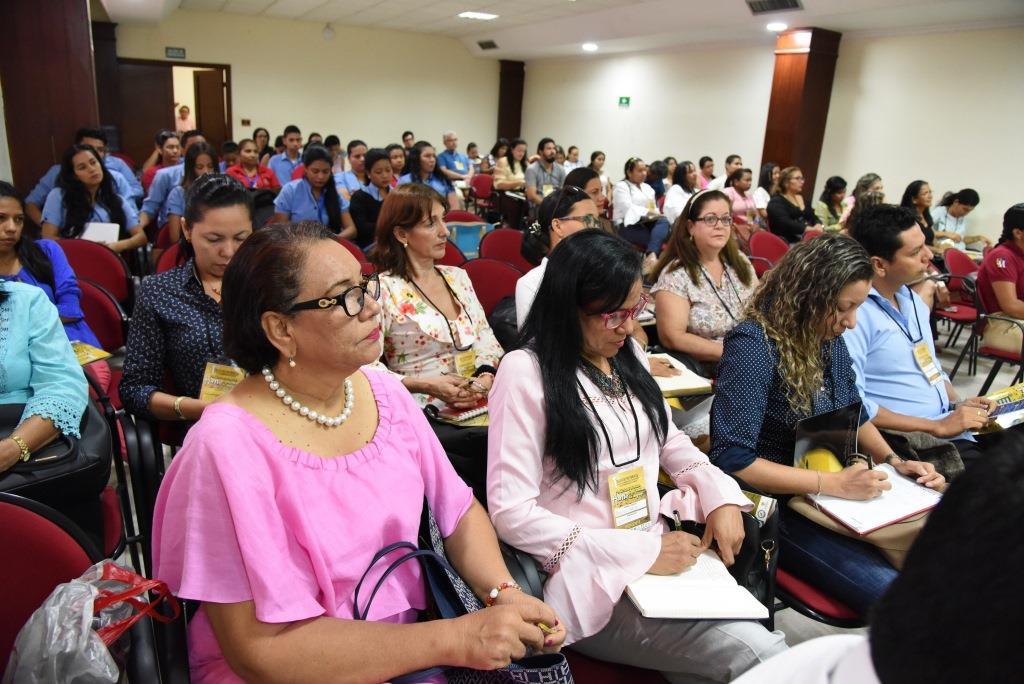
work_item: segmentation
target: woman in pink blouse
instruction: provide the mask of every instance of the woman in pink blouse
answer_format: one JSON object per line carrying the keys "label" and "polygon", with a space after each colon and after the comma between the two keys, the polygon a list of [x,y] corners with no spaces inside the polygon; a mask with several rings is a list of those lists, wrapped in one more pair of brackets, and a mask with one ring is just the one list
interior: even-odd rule
{"label": "woman in pink blouse", "polygon": [[[523,333],[527,346],[506,355],[491,395],[487,493],[491,519],[502,540],[533,555],[548,574],[544,599],[559,613],[568,633],[566,642],[590,657],[660,670],[673,684],[694,677],[726,682],[785,648],[783,635],[751,622],[644,619],[623,592],[627,584],[646,574],[676,574],[687,568],[714,542],[724,562],[731,564],[744,536],[740,513],[751,506],[734,481],[715,467],[670,421],[667,407],[647,369],[645,356],[629,336],[643,303],[640,254],[622,239],[597,230],[584,230],[566,239],[554,250]],[[612,507],[611,479],[624,480],[630,475],[640,483],[634,495],[646,506]],[[660,515],[677,511],[682,519],[707,523],[704,539],[681,532],[667,532]],[[671,475],[678,488],[660,501],[656,484],[660,467]]]}
{"label": "woman in pink blouse", "polygon": [[[357,261],[317,222],[271,226],[251,236],[233,258],[223,284],[225,350],[250,376],[206,409],[166,474],[157,501],[154,520],[154,575],[166,580],[175,595],[202,602],[188,629],[192,682],[288,681],[351,681],[382,682],[412,671],[447,665],[491,670],[525,654],[525,649],[556,650],[565,636],[561,627],[546,637],[536,623],[557,624],[556,613],[512,584],[486,514],[454,472],[422,414],[405,389],[390,376],[361,368],[379,355],[379,284],[362,278]],[[415,564],[404,564],[383,583],[364,622],[353,620],[353,590],[376,553],[394,541],[416,542],[424,497],[434,513],[450,560],[478,597],[494,597],[494,606],[453,620],[416,622],[427,602],[421,572]],[[378,566],[368,577],[372,586],[384,569]]]}
{"label": "woman in pink blouse", "polygon": [[741,249],[749,254],[749,241],[753,233],[761,229],[759,216],[752,190],[752,171],[746,167],[735,171],[727,178],[723,191],[731,203],[731,210],[735,235]]}
{"label": "woman in pink blouse", "polygon": [[422,406],[433,400],[457,408],[470,408],[487,395],[503,351],[491,329],[467,273],[461,268],[436,265],[444,256],[449,233],[443,218],[446,211],[445,199],[428,185],[410,183],[396,187],[383,202],[377,224],[376,245],[370,256],[380,276],[382,292],[381,307],[381,325],[384,342],[383,358],[388,369],[402,376],[402,382]]}

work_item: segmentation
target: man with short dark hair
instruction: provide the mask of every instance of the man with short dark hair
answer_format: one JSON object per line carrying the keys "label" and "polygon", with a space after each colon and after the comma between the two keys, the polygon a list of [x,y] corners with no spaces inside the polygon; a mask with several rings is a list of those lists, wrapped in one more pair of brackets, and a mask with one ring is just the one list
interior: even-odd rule
{"label": "man with short dark hair", "polygon": [[713,179],[708,183],[707,190],[717,190],[721,191],[725,188],[725,184],[730,174],[739,169],[743,168],[743,161],[740,155],[736,154],[731,154],[726,157],[723,173]]}
{"label": "man with short dark hair", "polygon": [[407,130],[402,133],[402,142],[407,155],[413,146],[415,142],[415,137],[412,131]]}
{"label": "man with short dark hair", "polygon": [[858,311],[857,326],[842,334],[852,360],[859,391],[869,418],[878,428],[904,432],[921,432],[952,441],[967,465],[982,453],[970,432],[988,423],[993,402],[981,396],[958,402],[956,393],[938,361],[929,322],[930,310],[921,297],[908,286],[924,278],[932,256],[913,211],[890,205],[878,205],[865,210],[859,219],[853,237],[867,250],[876,271],[868,298]]}
{"label": "man with short dark hair", "polygon": [[282,153],[272,156],[268,163],[269,168],[273,171],[282,187],[292,180],[292,174],[301,162],[302,135],[300,129],[294,125],[289,125],[284,129],[283,140],[286,149]]}
{"label": "man with short dark hair", "polygon": [[554,140],[550,138],[542,138],[539,142],[537,148],[538,159],[525,170],[525,179],[526,195],[531,208],[531,213],[535,213],[536,209],[547,195],[560,189],[563,185],[566,172],[562,165],[555,163],[556,157],[556,145]]}

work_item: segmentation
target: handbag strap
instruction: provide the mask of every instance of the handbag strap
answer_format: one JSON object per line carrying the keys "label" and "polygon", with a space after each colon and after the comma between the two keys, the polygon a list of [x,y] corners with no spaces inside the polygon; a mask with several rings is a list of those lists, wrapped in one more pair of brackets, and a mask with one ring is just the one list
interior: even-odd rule
{"label": "handbag strap", "polygon": [[[420,549],[408,542],[397,542],[386,547],[376,554],[374,558],[356,586],[353,596],[353,619],[368,620],[368,613],[376,595],[391,574],[409,560],[417,559],[423,567],[431,593],[436,596],[439,590],[444,590],[440,585],[437,573],[430,572],[430,564],[444,571],[448,571],[454,574],[455,571],[446,560],[432,550]],[[400,548],[413,549],[391,562],[376,582],[364,607],[360,609],[359,594],[364,582],[375,565],[386,555]],[[458,617],[450,609],[441,609],[443,618]]]}
{"label": "handbag strap", "polygon": [[[107,625],[96,630],[97,634],[108,646],[113,643],[127,630],[146,616],[163,623],[168,623],[176,619],[180,613],[180,606],[164,581],[146,578],[121,568],[113,563],[109,562],[104,565],[100,580],[105,581],[115,581],[129,585],[126,589],[116,592],[104,589],[100,589],[93,605],[94,612],[98,613],[109,606],[119,603],[129,603],[136,612],[127,618]],[[171,615],[166,615],[157,610],[160,602],[166,602],[171,608]],[[152,601],[138,599],[151,591],[157,595]]]}

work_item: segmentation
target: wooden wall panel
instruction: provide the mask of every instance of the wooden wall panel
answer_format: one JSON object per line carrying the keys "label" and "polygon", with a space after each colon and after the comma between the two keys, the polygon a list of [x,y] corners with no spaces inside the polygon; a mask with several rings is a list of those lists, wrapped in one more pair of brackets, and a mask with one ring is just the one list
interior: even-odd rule
{"label": "wooden wall panel", "polygon": [[804,197],[809,201],[818,193],[816,178],[820,158],[841,34],[818,28],[801,28],[780,33],[777,40],[776,58],[762,160],[775,162],[781,166],[799,165],[805,178]]}
{"label": "wooden wall panel", "polygon": [[[500,60],[500,77],[498,111],[497,136],[512,139],[520,136],[521,132],[522,111],[525,76],[525,63],[520,61]],[[482,150],[491,147],[486,141],[480,144]]]}
{"label": "wooden wall panel", "polygon": [[58,162],[65,149],[69,146],[78,126],[99,124],[89,17],[88,0],[4,0],[2,10],[4,25],[11,28],[0,42],[0,78],[3,90],[6,123],[13,173],[13,181],[20,192],[26,194],[49,166]]}

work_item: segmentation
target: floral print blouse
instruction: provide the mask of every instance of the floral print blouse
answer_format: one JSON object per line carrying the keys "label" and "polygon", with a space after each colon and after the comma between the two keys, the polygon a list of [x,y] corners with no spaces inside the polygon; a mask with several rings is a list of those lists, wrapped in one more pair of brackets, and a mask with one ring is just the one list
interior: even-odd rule
{"label": "floral print blouse", "polygon": [[[688,300],[690,308],[687,332],[711,340],[721,341],[728,332],[732,330],[743,317],[744,307],[758,285],[756,278],[748,285],[744,285],[735,271],[726,264],[720,287],[713,286],[713,281],[701,274],[697,284],[693,283],[685,268],[676,260],[664,270],[651,290],[652,295],[663,290]],[[745,256],[740,254],[741,259],[746,260]]]}
{"label": "floral print blouse", "polygon": [[[474,347],[476,368],[484,365],[496,367],[504,352],[493,333],[467,273],[462,268],[447,266],[436,266],[460,304],[458,317],[451,322],[451,332],[445,317],[429,303],[410,281],[389,272],[380,274],[381,294],[381,320],[384,343],[383,358],[388,369],[402,376],[438,376],[445,372],[456,373],[455,346],[452,339],[452,331],[456,336],[460,348]],[[426,394],[414,394],[417,401],[422,407],[430,399]]]}

